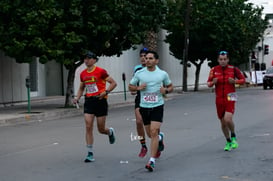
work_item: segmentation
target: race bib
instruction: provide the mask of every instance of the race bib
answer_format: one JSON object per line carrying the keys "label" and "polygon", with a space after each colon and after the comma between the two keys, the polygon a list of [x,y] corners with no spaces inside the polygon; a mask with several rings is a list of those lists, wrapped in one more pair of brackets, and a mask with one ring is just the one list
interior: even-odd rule
{"label": "race bib", "polygon": [[144,93],[143,100],[145,103],[157,103],[158,101],[158,94],[156,93]]}
{"label": "race bib", "polygon": [[232,93],[227,94],[227,100],[230,101],[237,101],[238,100],[238,96],[237,93],[234,92]]}
{"label": "race bib", "polygon": [[93,84],[87,84],[86,87],[86,93],[94,93],[98,92],[98,88],[96,84],[95,83]]}

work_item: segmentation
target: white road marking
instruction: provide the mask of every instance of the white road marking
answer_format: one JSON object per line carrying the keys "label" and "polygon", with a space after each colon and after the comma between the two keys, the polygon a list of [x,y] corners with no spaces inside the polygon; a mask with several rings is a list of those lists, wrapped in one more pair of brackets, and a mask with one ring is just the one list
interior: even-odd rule
{"label": "white road marking", "polygon": [[0,154],[0,158],[7,157],[15,155],[24,153],[36,150],[50,147],[55,146],[60,144],[57,142],[55,142],[51,144],[45,145],[34,147],[27,149],[15,152],[5,154],[1,155]]}
{"label": "white road marking", "polygon": [[265,133],[263,134],[256,134],[249,137],[261,137],[270,136],[270,133]]}

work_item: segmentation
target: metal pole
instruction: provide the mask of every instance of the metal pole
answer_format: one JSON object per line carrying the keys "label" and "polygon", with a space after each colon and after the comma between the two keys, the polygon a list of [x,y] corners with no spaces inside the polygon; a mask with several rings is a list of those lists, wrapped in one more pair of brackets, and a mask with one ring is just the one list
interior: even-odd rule
{"label": "metal pole", "polygon": [[125,81],[123,81],[124,85],[124,100],[126,101],[127,100],[126,95],[126,86]]}
{"label": "metal pole", "polygon": [[187,0],[187,5],[185,19],[185,36],[184,43],[183,60],[183,91],[186,92],[188,91],[187,86],[187,68],[188,54],[189,38],[189,24],[190,8],[191,0]]}
{"label": "metal pole", "polygon": [[249,71],[250,79],[252,82],[252,59],[250,54],[249,56]]}
{"label": "metal pole", "polygon": [[28,104],[28,113],[31,113],[30,96],[30,78],[28,75],[25,80],[25,82],[27,89]]}
{"label": "metal pole", "polygon": [[31,113],[31,109],[30,98],[30,87],[27,88],[28,100],[28,113]]}
{"label": "metal pole", "polygon": [[124,86],[124,100],[126,101],[127,100],[126,95],[126,77],[124,72],[122,75],[122,78]]}

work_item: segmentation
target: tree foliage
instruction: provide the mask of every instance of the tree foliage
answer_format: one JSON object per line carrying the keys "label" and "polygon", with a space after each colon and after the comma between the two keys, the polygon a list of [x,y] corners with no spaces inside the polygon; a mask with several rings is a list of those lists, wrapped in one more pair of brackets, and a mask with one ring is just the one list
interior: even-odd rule
{"label": "tree foliage", "polygon": [[117,55],[121,55],[122,51],[130,49],[135,45],[143,43],[146,32],[152,30],[157,31],[164,20],[167,8],[164,0],[148,0],[143,3],[139,3],[139,0],[105,0],[102,2],[99,0],[85,1],[87,0],[67,0],[63,1],[51,0],[25,0],[27,1],[15,0],[11,1],[7,0],[2,0],[0,3],[0,32],[2,36],[0,38],[0,48],[7,55],[15,58],[17,62],[31,62],[33,57],[39,57],[40,63],[46,63],[47,61],[54,60],[63,64],[69,70],[66,106],[71,102],[67,99],[73,95],[73,83],[75,70],[80,64],[74,63],[79,61],[83,52],[87,50],[91,50],[99,56],[103,55],[108,56]]}
{"label": "tree foliage", "polygon": [[[221,50],[225,50],[229,52],[231,56],[231,62],[236,65],[242,64],[247,62],[251,50],[255,47],[267,25],[267,21],[262,18],[262,8],[254,7],[253,4],[249,3],[245,0],[224,0],[220,1],[210,0],[205,1],[201,0],[194,0],[191,5],[189,39],[189,47],[188,60],[200,69],[201,65],[200,64],[207,58],[211,61],[210,66],[213,66],[217,64],[217,53]],[[184,37],[184,28],[185,0],[178,0],[176,1],[168,1],[172,11],[168,12],[165,28],[169,33],[166,38],[166,42],[170,43],[170,50],[172,54],[183,62]]]}
{"label": "tree foliage", "polygon": [[98,0],[87,1],[77,0],[56,1],[54,0],[42,0],[12,1],[4,0],[0,2],[0,31],[2,35],[1,40],[0,48],[8,55],[15,58],[19,62],[29,62],[33,56],[40,57],[44,56],[42,62],[54,59],[68,65],[72,62],[78,61],[80,54],[85,50],[90,49],[98,55],[107,55],[105,56],[119,55],[125,50],[129,49],[135,45],[143,42],[144,38],[145,32],[151,30],[158,30],[164,19],[166,8],[164,1],[158,0],[149,0],[140,5],[138,0],[107,0],[102,3]]}
{"label": "tree foliage", "polygon": [[[217,52],[220,50],[225,50],[229,51],[235,64],[240,64],[248,61],[249,52],[254,48],[266,27],[267,21],[262,19],[262,8],[255,7],[250,3],[246,3],[246,0],[230,0],[220,1],[210,0],[204,1],[200,0],[192,1],[191,10],[190,26],[189,61],[193,62],[202,59],[208,58],[213,61],[212,65],[217,64],[216,60]],[[183,50],[184,29],[185,0],[179,0],[174,3],[176,4],[171,4],[173,11],[168,12],[167,21],[165,28],[169,31],[169,34],[165,40],[171,45],[170,49],[174,56],[181,60],[183,56],[182,48]]]}

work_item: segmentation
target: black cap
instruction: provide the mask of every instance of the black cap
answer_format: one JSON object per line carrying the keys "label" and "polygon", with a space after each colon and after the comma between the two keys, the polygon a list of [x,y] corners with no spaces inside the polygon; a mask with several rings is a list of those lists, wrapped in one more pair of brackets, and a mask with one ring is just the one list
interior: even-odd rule
{"label": "black cap", "polygon": [[87,57],[88,58],[92,58],[97,60],[97,58],[96,54],[90,51],[87,51],[84,55],[85,59]]}

